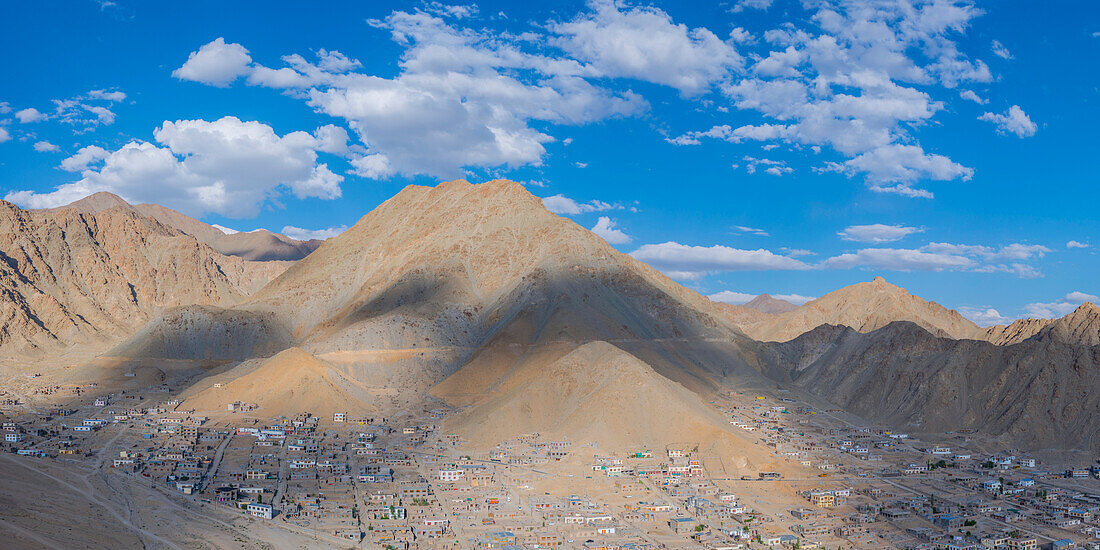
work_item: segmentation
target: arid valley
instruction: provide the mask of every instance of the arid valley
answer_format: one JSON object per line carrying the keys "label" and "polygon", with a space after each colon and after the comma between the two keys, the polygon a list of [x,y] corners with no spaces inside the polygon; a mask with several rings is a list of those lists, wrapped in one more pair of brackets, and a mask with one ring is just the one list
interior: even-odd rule
{"label": "arid valley", "polygon": [[[3,419],[1,527],[19,547],[287,548],[318,547],[468,548],[519,545],[577,548],[741,547],[919,548],[953,534],[1039,545],[1068,538],[1091,539],[1096,530],[1097,370],[1100,312],[1089,302],[1065,317],[984,328],[879,278],[838,290],[798,307],[765,295],[742,306],[714,302],[674,282],[572,222],[553,214],[518,183],[453,181],[433,187],[407,187],[350,228],[300,256],[261,262],[219,252],[203,234],[201,221],[100,193],[48,212],[4,205]],[[285,241],[274,238],[249,245],[249,253],[265,256]]]}
{"label": "arid valley", "polygon": [[545,0],[214,1],[39,0],[0,2],[0,384],[0,550],[1100,550],[1100,139],[1100,1],[1096,0]]}

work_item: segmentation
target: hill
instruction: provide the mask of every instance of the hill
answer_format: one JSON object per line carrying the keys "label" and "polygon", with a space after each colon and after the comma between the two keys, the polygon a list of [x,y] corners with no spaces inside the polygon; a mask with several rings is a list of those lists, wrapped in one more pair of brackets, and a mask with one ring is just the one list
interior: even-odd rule
{"label": "hill", "polygon": [[130,204],[120,197],[108,192],[99,192],[51,211],[70,209],[86,213],[95,214],[114,207],[129,210],[156,220],[166,227],[171,227],[191,236],[222,254],[254,261],[295,261],[309,254],[322,243],[318,240],[301,241],[262,229],[250,232],[226,233],[215,227],[168,208],[154,204]]}
{"label": "hill", "polygon": [[[732,463],[743,464],[741,473],[753,472],[774,460],[741,436],[730,431],[729,422],[697,394],[666,378],[632,355],[606,342],[592,342],[581,346],[559,358],[545,362],[531,361],[495,382],[482,401],[448,420],[444,427],[469,441],[472,446],[486,448],[526,433],[536,432],[551,440],[568,440],[576,444],[595,442],[601,451],[626,452],[642,449],[662,451],[669,446],[678,445],[689,447],[735,449]],[[452,375],[454,379],[466,378],[464,368]]]}
{"label": "hill", "polygon": [[744,307],[752,309],[769,314],[778,314],[791,312],[799,307],[784,300],[775,298],[770,295],[765,293],[755,297],[750,301],[744,304]]}
{"label": "hill", "polygon": [[[745,338],[715,310],[711,301],[677,284],[645,264],[619,252],[585,228],[547,211],[541,201],[516,182],[494,181],[476,185],[459,180],[431,187],[409,186],[371,212],[344,233],[329,240],[242,304],[243,308],[272,315],[312,353],[339,355],[362,380],[379,379],[379,370],[419,374],[400,390],[407,395],[421,394],[488,347],[517,345],[538,347],[563,342],[579,344],[598,339],[621,344],[666,375],[694,388],[714,386],[713,374],[737,366],[736,342]],[[417,350],[389,367],[355,360],[360,351]]]}
{"label": "hill", "polygon": [[[185,305],[222,305],[235,303],[258,288],[287,266],[282,263],[257,263],[222,255],[194,238],[124,206],[114,205],[94,213],[73,209],[30,211],[0,200],[0,288],[5,306],[0,312],[0,356],[7,360],[52,357],[84,357],[104,350],[131,334],[160,310]],[[109,198],[100,197],[96,199],[110,203]]]}
{"label": "hill", "polygon": [[362,393],[357,392],[332,366],[299,348],[289,348],[267,359],[256,359],[242,363],[223,373],[206,378],[202,383],[187,390],[183,395],[183,407],[203,411],[226,412],[227,404],[237,401],[258,406],[256,414],[264,417],[293,416],[306,411],[323,418],[332,418],[333,412],[345,412],[356,416],[375,410]]}
{"label": "hill", "polygon": [[941,433],[966,429],[1003,439],[1006,445],[1031,448],[1100,450],[1100,396],[1093,390],[1100,382],[1100,347],[1067,343],[1060,330],[1043,331],[1024,342],[1001,346],[978,340],[957,340],[935,336],[913,322],[896,322],[867,333],[836,325],[824,325],[785,343],[761,343],[755,356],[764,374],[777,381],[803,389],[863,417],[923,432]]}
{"label": "hill", "polygon": [[740,325],[741,329],[756,340],[769,341],[787,341],[822,325],[841,325],[850,327],[860,332],[869,332],[883,327],[895,321],[910,321],[924,328],[933,334],[957,339],[981,337],[982,330],[957,312],[946,308],[934,302],[926,301],[897,286],[888,283],[881,277],[876,277],[873,281],[855,284],[832,292],[788,312],[763,318]]}

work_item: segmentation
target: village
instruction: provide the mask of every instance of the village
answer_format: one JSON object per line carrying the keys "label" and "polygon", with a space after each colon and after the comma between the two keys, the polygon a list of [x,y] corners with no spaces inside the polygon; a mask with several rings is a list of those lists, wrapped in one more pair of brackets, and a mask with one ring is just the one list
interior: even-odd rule
{"label": "village", "polygon": [[[969,434],[947,434],[955,443],[929,443],[914,435],[863,426],[838,411],[818,409],[781,395],[750,395],[735,391],[711,403],[730,420],[731,430],[743,430],[803,475],[761,472],[754,476],[729,477],[690,443],[618,454],[603,452],[592,443],[554,440],[532,432],[476,455],[464,450],[464,441],[440,428],[452,411],[438,402],[390,419],[355,417],[339,412],[323,418],[306,413],[293,417],[263,418],[250,403],[227,403],[225,411],[200,414],[188,409],[165,388],[156,387],[144,392],[124,392],[83,399],[96,388],[80,388],[81,404],[6,418],[1,449],[27,461],[101,461],[111,474],[144,483],[213,514],[239,516],[304,535],[337,548],[549,548],[642,549],[672,548],[743,549],[783,548],[1028,549],[1100,548],[1100,489],[1096,464],[1049,465],[1016,450],[984,455],[965,449]],[[794,495],[800,505],[784,505],[780,494]]]}

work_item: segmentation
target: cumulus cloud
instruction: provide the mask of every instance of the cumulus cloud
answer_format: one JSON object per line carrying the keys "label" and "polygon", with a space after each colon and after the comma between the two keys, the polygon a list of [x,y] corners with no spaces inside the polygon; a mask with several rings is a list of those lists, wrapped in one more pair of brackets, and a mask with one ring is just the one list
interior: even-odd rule
{"label": "cumulus cloud", "polygon": [[125,100],[127,96],[125,93],[117,90],[104,90],[92,90],[88,92],[87,97],[94,100],[103,100],[111,102],[120,102]]}
{"label": "cumulus cloud", "polygon": [[966,318],[981,326],[985,327],[994,325],[1011,323],[1012,319],[1003,315],[996,309],[989,307],[961,307],[956,310]]}
{"label": "cumulus cloud", "polygon": [[1090,244],[1081,242],[1075,240],[1071,240],[1066,243],[1066,247],[1072,249],[1079,249],[1090,248]]}
{"label": "cumulus cloud", "polygon": [[[725,290],[707,296],[710,300],[738,305],[742,305],[754,299],[757,295],[753,294]],[[772,294],[772,297],[800,306],[815,299],[815,297],[792,294]]]}
{"label": "cumulus cloud", "polygon": [[545,207],[550,211],[556,214],[563,215],[577,215],[587,213],[608,211],[615,210],[624,210],[625,207],[617,203],[609,203],[597,200],[582,203],[561,194],[543,198],[542,200]]}
{"label": "cumulus cloud", "polygon": [[348,229],[348,226],[344,225],[322,229],[310,230],[288,225],[282,228],[281,233],[293,239],[304,241],[313,240],[311,239],[324,240],[339,235]]}
{"label": "cumulus cloud", "polygon": [[977,119],[994,123],[1000,133],[1012,133],[1022,138],[1031,136],[1035,134],[1037,130],[1037,126],[1019,106],[1013,105],[1003,114],[987,112],[978,117]]}
{"label": "cumulus cloud", "polygon": [[715,301],[738,305],[743,305],[757,296],[753,294],[724,290],[707,296],[713,301]]}
{"label": "cumulus cloud", "polygon": [[691,29],[682,24],[676,24],[668,14],[656,7],[633,7],[624,9],[617,3],[610,0],[594,0],[589,2],[590,12],[566,22],[552,23],[549,28],[560,37],[554,42],[577,59],[587,64],[599,76],[631,78],[670,86],[689,96],[701,93],[744,62],[731,43],[724,41],[708,29],[702,27]]}
{"label": "cumulus cloud", "polygon": [[8,130],[0,126],[0,143],[2,143],[10,140],[11,136]]}
{"label": "cumulus cloud", "polygon": [[[924,90],[933,85],[953,88],[964,82],[988,82],[993,78],[985,63],[970,60],[960,52],[954,40],[981,11],[968,3],[949,0],[915,6],[903,3],[851,1],[803,3],[812,13],[808,26],[789,25],[763,34],[773,50],[758,57],[748,77],[724,81],[718,86],[734,107],[762,114],[766,123],[734,129],[718,126],[702,131],[688,132],[669,140],[686,146],[707,138],[739,141],[748,139],[778,141],[814,147],[829,146],[846,160],[827,163],[822,169],[862,177],[873,190],[915,197],[931,197],[931,193],[915,185],[922,180],[948,181],[971,178],[973,171],[943,155],[928,152],[914,139],[913,130],[929,123],[944,106]],[[749,135],[748,129],[766,127],[771,131]]]}
{"label": "cumulus cloud", "polygon": [[775,176],[781,176],[787,174],[793,173],[794,170],[783,161],[745,156],[743,159],[745,163],[745,170],[750,174],[755,174],[760,168],[766,173]]}
{"label": "cumulus cloud", "polygon": [[971,90],[961,90],[960,93],[960,98],[977,103],[983,105],[989,102],[984,99],[977,95],[978,94]]}
{"label": "cumulus cloud", "polygon": [[991,49],[994,54],[1004,59],[1013,59],[1013,56],[1007,48],[1001,42],[997,40],[993,40],[991,45]]}
{"label": "cumulus cloud", "polygon": [[595,225],[591,229],[591,231],[602,238],[610,244],[626,244],[634,239],[622,231],[616,228],[617,222],[609,217],[601,216]]}
{"label": "cumulus cloud", "polygon": [[546,145],[555,138],[534,127],[532,122],[573,125],[640,113],[648,104],[632,92],[614,92],[589,82],[595,71],[570,58],[553,58],[525,51],[521,40],[510,40],[495,32],[462,28],[429,12],[395,12],[382,20],[370,20],[371,25],[387,31],[404,50],[398,75],[389,79],[353,71],[361,65],[338,52],[319,51],[315,62],[294,53],[283,58],[286,67],[270,68],[253,62],[243,46],[217,40],[198,49],[176,73],[178,77],[224,86],[243,76],[249,84],[289,90],[319,112],[346,120],[367,149],[352,158],[353,171],[361,176],[382,179],[396,174],[453,177],[465,175],[467,169],[541,164]]}
{"label": "cumulus cloud", "polygon": [[643,261],[675,278],[684,279],[694,279],[710,273],[734,271],[781,270],[799,270],[810,269],[808,265],[798,260],[763,249],[751,250],[738,249],[717,245],[709,247],[683,245],[674,241],[658,244],[645,244],[629,254],[637,259]]}
{"label": "cumulus cloud", "polygon": [[1097,303],[1100,299],[1095,295],[1090,294],[1079,291],[1075,291],[1069,293],[1059,300],[1045,303],[1041,302],[1031,303],[1025,306],[1025,310],[1029,315],[1040,318],[1054,318],[1064,316],[1072,312],[1085,302]]}
{"label": "cumulus cloud", "polygon": [[27,108],[15,112],[14,115],[20,123],[30,123],[42,121],[47,119],[48,116],[34,108]]}
{"label": "cumulus cloud", "polygon": [[99,146],[92,145],[83,147],[73,155],[61,161],[61,168],[66,171],[75,172],[85,170],[88,166],[106,158],[110,155],[110,152]]}
{"label": "cumulus cloud", "polygon": [[850,226],[837,233],[844,240],[860,242],[881,243],[891,242],[899,240],[909,235],[923,231],[923,229],[899,225],[871,224],[869,225],[856,225]]}
{"label": "cumulus cloud", "polygon": [[252,72],[251,64],[252,60],[247,49],[237,43],[226,43],[222,36],[204,45],[197,51],[190,54],[186,62],[180,67],[172,72],[172,76],[179,79],[193,81],[220,87],[225,87],[240,77],[248,75]]}
{"label": "cumulus cloud", "polygon": [[34,143],[33,146],[34,150],[40,152],[57,152],[61,149],[56,145],[47,141],[43,140]]}
{"label": "cumulus cloud", "polygon": [[1041,245],[1030,245],[1015,243],[999,247],[945,243],[929,243],[917,249],[868,248],[831,257],[820,263],[818,267],[848,269],[857,267],[903,271],[968,271],[993,273],[1000,272],[1013,274],[1022,278],[1042,277],[1040,272],[1027,262],[1042,258],[1050,249]]}
{"label": "cumulus cloud", "polygon": [[[344,178],[330,171],[326,164],[318,162],[317,150],[324,145],[314,135],[299,131],[280,136],[265,124],[225,117],[215,121],[193,120],[166,121],[153,132],[156,143],[133,141],[112,152],[95,146],[86,147],[61,163],[65,170],[83,170],[80,180],[60,186],[51,192],[13,191],[5,199],[30,208],[45,208],[63,205],[98,191],[110,191],[135,202],[154,202],[194,215],[216,213],[231,217],[252,217],[264,202],[285,190],[300,198],[334,199],[341,195],[340,184]],[[101,163],[97,169],[89,167]]]}
{"label": "cumulus cloud", "polygon": [[867,267],[875,269],[883,269],[903,271],[937,271],[966,269],[976,267],[976,262],[968,257],[958,255],[926,252],[921,250],[909,249],[874,248],[860,250],[856,252],[842,254],[823,261],[822,266],[828,268],[840,268]]}
{"label": "cumulus cloud", "polygon": [[813,296],[807,296],[795,294],[773,294],[772,297],[789,302],[797,306],[800,306],[817,298]]}
{"label": "cumulus cloud", "polygon": [[771,7],[774,0],[738,0],[730,12],[736,13],[741,12],[747,9],[766,10]]}

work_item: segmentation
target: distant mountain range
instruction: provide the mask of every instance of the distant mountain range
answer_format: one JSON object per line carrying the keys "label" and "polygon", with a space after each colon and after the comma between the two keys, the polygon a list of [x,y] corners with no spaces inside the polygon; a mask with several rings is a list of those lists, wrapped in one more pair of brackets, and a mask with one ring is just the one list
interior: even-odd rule
{"label": "distant mountain range", "polygon": [[[433,187],[409,186],[340,235],[321,243],[304,243],[269,233],[239,237],[156,205],[129,205],[114,195],[98,194],[53,211],[26,211],[4,202],[0,228],[0,287],[6,307],[0,316],[0,366],[26,370],[45,357],[74,364],[99,355],[117,361],[214,361],[224,364],[184,393],[190,407],[209,408],[229,394],[273,414],[290,414],[297,407],[328,408],[347,400],[348,408],[392,413],[433,396],[464,410],[449,427],[469,437],[529,429],[572,438],[595,437],[590,425],[576,419],[604,410],[607,446],[662,445],[679,432],[703,444],[742,450],[738,464],[762,468],[768,457],[738,443],[743,436],[707,414],[701,403],[732,388],[784,386],[813,395],[874,421],[929,431],[974,430],[1018,447],[1100,449],[1097,385],[1100,312],[1091,303],[1058,320],[1026,320],[984,329],[941,305],[921,299],[880,278],[846,287],[799,306],[763,294],[741,307],[711,301],[611,246],[583,227],[551,213],[520,184],[499,180],[476,185],[457,180]],[[645,430],[621,420],[651,412],[657,415]],[[656,418],[679,419],[692,430],[676,431]],[[294,261],[253,261],[270,257],[301,258]]]}

